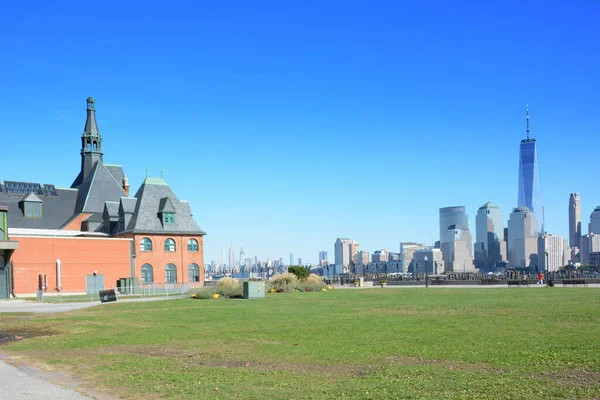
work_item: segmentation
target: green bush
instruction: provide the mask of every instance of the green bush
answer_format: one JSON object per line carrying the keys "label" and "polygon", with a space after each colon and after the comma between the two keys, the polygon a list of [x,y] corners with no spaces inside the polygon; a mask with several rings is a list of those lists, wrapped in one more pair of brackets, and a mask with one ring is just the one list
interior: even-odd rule
{"label": "green bush", "polygon": [[285,292],[292,292],[295,288],[299,286],[299,281],[297,277],[292,273],[288,273],[284,274],[274,275],[269,282],[269,289],[273,288],[276,290],[281,289]]}
{"label": "green bush", "polygon": [[194,295],[196,299],[209,299],[213,297],[211,296],[217,292],[217,291],[216,287],[203,287],[201,288],[195,288],[190,291],[190,295],[193,297]]}
{"label": "green bush", "polygon": [[288,267],[288,272],[294,274],[297,278],[298,280],[302,280],[308,278],[310,274],[310,272],[305,268],[301,266],[292,266]]}

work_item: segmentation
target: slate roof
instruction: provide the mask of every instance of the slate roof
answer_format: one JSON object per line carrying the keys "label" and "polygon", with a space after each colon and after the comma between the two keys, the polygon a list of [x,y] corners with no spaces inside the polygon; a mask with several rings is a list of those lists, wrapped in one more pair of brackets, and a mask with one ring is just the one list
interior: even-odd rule
{"label": "slate roof", "polygon": [[79,192],[77,197],[77,201],[75,209],[75,213],[79,214],[83,212],[89,213],[104,212],[104,205],[106,201],[119,201],[121,197],[126,195],[121,185],[109,171],[102,161],[98,161],[95,165],[85,180],[78,188]]}
{"label": "slate roof", "polygon": [[0,192],[0,205],[8,206],[8,219],[10,228],[47,229],[58,229],[65,225],[74,215],[75,206],[77,198],[78,191],[74,189],[60,189],[56,189],[57,196],[34,195],[43,202],[42,209],[42,218],[26,218],[19,204],[23,198],[23,194],[16,194],[4,192]]}
{"label": "slate roof", "polygon": [[119,204],[118,202],[110,201],[106,201],[105,203],[105,207],[103,213],[104,216],[111,217],[118,217],[119,211]]}
{"label": "slate roof", "polygon": [[[123,233],[163,233],[184,234],[205,235],[206,233],[202,231],[193,218],[190,206],[188,202],[179,200],[175,194],[164,180],[160,178],[146,178],[145,180],[135,195],[136,202],[134,215]],[[161,208],[161,200],[166,203],[168,202],[163,199],[169,199],[175,213],[175,220],[173,224],[166,224],[163,226],[159,213]]]}

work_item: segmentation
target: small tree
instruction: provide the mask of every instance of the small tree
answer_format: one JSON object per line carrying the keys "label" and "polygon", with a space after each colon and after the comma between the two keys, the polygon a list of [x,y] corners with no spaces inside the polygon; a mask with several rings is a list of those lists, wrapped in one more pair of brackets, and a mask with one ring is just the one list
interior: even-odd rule
{"label": "small tree", "polygon": [[310,274],[310,272],[305,268],[301,266],[292,266],[288,267],[288,272],[293,274],[300,280],[307,279]]}

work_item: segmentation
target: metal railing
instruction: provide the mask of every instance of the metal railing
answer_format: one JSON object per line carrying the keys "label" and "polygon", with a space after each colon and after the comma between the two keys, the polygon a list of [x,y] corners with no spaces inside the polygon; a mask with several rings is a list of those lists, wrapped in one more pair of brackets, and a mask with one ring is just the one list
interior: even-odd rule
{"label": "metal railing", "polygon": [[96,290],[88,290],[87,292],[75,291],[43,292],[36,297],[37,302],[48,303],[64,303],[87,302],[100,302],[100,291],[114,289],[118,300],[155,297],[161,297],[182,296],[189,292],[190,289],[201,286],[198,284],[157,284],[144,284],[137,286],[130,286],[118,288],[114,287],[106,288],[107,287],[96,288]]}

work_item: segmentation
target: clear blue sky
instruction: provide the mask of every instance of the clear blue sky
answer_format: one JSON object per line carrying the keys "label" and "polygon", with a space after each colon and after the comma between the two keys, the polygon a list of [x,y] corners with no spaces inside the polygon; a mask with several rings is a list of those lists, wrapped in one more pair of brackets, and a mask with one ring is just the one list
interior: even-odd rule
{"label": "clear blue sky", "polygon": [[582,197],[584,233],[592,210],[599,203],[598,162],[600,143],[600,3],[596,1],[485,2],[313,1],[266,1],[168,2],[91,1],[63,2],[4,2],[0,9],[0,136],[2,140],[1,179],[70,185],[79,170],[79,138],[85,123],[85,97],[94,95],[107,163],[122,163],[135,191],[148,170],[153,177],[163,174],[180,199],[190,200],[195,219],[205,231],[205,261],[219,260],[221,247],[244,245],[246,254],[289,260],[289,252],[315,263],[319,250],[327,250],[332,260],[334,239],[349,236],[370,252],[380,247],[397,252],[399,240],[433,243],[438,237],[438,207],[466,205],[473,229],[476,209],[488,200],[501,205],[506,219],[517,201],[518,149],[525,132],[525,104],[530,107],[532,136],[538,140],[541,182],[548,232],[568,236],[568,194],[576,190]]}

